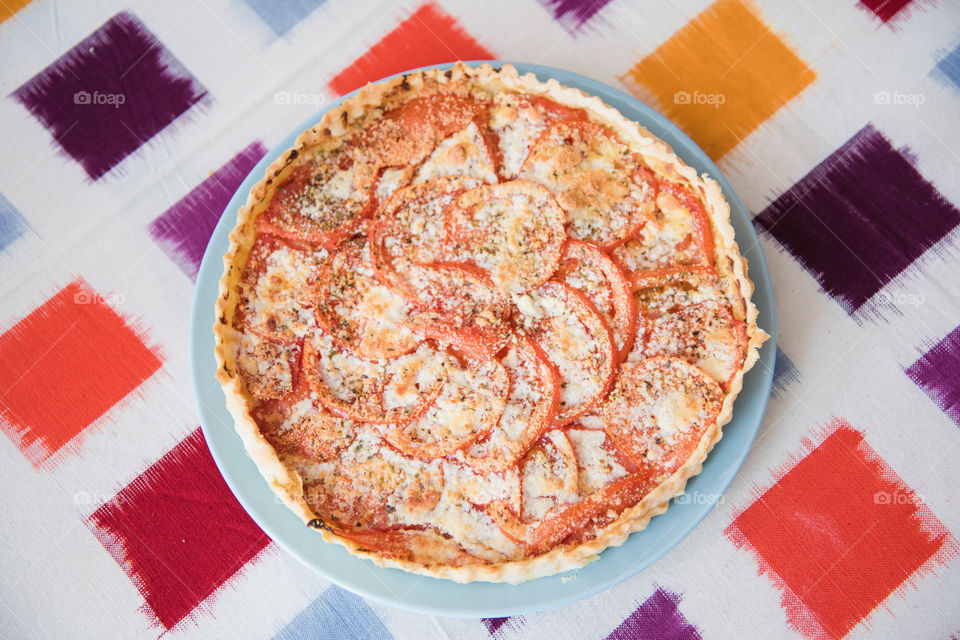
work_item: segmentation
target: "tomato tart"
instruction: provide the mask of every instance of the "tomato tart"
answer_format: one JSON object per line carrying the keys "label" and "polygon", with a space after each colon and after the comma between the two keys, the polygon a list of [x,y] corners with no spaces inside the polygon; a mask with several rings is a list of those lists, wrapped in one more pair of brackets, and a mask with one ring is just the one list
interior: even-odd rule
{"label": "tomato tart", "polygon": [[665,143],[594,96],[513,69],[459,64],[450,69],[414,72],[369,86],[330,110],[271,165],[240,211],[220,282],[215,327],[218,372],[237,431],[270,487],[319,537],[379,565],[461,582],[480,580],[516,583],[582,566],[665,511],[716,444],[765,335],[757,326],[752,290],[719,185],[682,162]]}

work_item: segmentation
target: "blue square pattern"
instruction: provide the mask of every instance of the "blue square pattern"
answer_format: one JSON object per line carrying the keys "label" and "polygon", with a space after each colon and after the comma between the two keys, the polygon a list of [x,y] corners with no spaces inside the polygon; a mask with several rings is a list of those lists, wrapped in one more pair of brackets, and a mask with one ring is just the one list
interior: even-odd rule
{"label": "blue square pattern", "polygon": [[324,0],[243,0],[273,30],[278,37],[285,34],[298,23],[326,1]]}
{"label": "blue square pattern", "polygon": [[0,193],[0,251],[2,251],[16,240],[23,235],[25,231],[29,228],[25,220],[18,210]]}
{"label": "blue square pattern", "polygon": [[960,90],[960,43],[958,43],[949,53],[936,64],[930,75],[938,81],[946,85],[952,85],[953,89]]}
{"label": "blue square pattern", "polygon": [[337,586],[332,586],[309,605],[274,636],[273,640],[312,640],[319,637],[334,638],[341,640],[392,640],[393,636],[375,613],[363,599]]}

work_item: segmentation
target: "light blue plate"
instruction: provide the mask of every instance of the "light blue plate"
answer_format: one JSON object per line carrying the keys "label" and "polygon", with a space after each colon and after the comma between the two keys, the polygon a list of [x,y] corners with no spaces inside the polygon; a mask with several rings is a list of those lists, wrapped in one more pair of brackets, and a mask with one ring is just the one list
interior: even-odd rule
{"label": "light blue plate", "polygon": [[[645,569],[685,537],[706,515],[737,473],[759,428],[771,388],[776,348],[775,337],[762,347],[759,364],[746,375],[743,390],[735,404],[734,416],[703,468],[687,485],[687,498],[676,499],[666,514],[654,518],[644,531],[632,534],[623,546],[607,549],[598,560],[579,570],[515,585],[483,583],[460,584],[377,567],[368,561],[351,556],[341,546],[326,543],[277,500],[245,452],[225,406],[225,397],[216,379],[212,325],[223,256],[229,247],[228,236],[251,187],[265,175],[266,167],[292,145],[300,132],[318,122],[323,110],[292,131],[250,173],[231,200],[213,234],[199,271],[191,318],[191,359],[194,389],[206,442],[229,487],[249,514],[276,543],[329,580],[363,596],[401,608],[431,614],[466,617],[498,617],[526,613],[566,604],[600,592]],[[543,81],[552,78],[597,96],[666,141],[685,162],[717,180],[731,206],[732,220],[739,244],[749,262],[749,274],[756,286],[754,297],[761,327],[776,337],[775,317],[769,272],[749,216],[729,184],[706,154],[675,125],[646,105],[616,89],[582,75],[543,66],[513,63],[521,73],[532,71]],[[339,105],[343,98],[326,107]]]}

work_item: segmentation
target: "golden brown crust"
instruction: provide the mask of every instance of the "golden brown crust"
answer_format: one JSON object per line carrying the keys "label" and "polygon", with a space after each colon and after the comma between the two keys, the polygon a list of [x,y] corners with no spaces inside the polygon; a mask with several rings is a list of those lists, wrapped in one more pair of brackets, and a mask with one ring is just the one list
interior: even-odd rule
{"label": "golden brown crust", "polygon": [[743,375],[756,363],[759,347],[769,336],[756,326],[757,310],[751,299],[753,284],[746,275],[746,265],[735,240],[728,206],[716,181],[684,164],[666,144],[598,98],[551,80],[540,82],[532,73],[520,76],[510,64],[497,70],[486,64],[474,69],[460,62],[449,71],[431,70],[413,73],[377,84],[369,84],[352,97],[326,113],[316,125],[300,134],[294,146],[268,167],[264,178],[253,187],[230,235],[230,247],[224,257],[224,272],[219,284],[214,331],[216,341],[217,377],[225,391],[228,408],[248,454],[278,497],[307,524],[317,517],[305,501],[301,476],[284,465],[249,413],[253,400],[238,377],[235,346],[240,334],[232,327],[239,300],[238,287],[255,236],[254,219],[265,209],[276,186],[284,180],[301,154],[329,145],[355,123],[360,123],[379,107],[395,106],[417,95],[426,85],[456,82],[465,78],[487,91],[514,91],[547,97],[563,105],[586,109],[591,119],[610,128],[659,175],[687,184],[704,202],[715,239],[714,261],[730,300],[740,302],[733,307],[734,316],[746,323],[748,344],[743,365],[731,380],[718,419],[708,429],[690,459],[639,503],[625,510],[595,538],[575,546],[560,546],[533,558],[496,564],[472,564],[461,566],[429,565],[384,557],[325,529],[318,531],[326,541],[342,545],[352,554],[369,559],[378,565],[460,582],[477,580],[516,583],[583,566],[595,559],[606,547],[622,545],[630,533],[644,529],[652,517],[666,511],[669,500],[682,493],[688,479],[700,472],[704,459],[722,435],[722,427],[731,419],[733,402],[743,386]]}

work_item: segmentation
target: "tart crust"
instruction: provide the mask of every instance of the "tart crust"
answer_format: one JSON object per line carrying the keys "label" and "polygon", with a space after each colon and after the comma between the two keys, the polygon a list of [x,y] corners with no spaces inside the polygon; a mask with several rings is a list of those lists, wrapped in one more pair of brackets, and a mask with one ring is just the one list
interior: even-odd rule
{"label": "tart crust", "polygon": [[[276,495],[307,525],[315,528],[325,541],[342,545],[353,555],[366,558],[378,565],[462,583],[476,581],[518,583],[584,566],[597,558],[605,548],[622,545],[630,533],[644,529],[652,517],[666,512],[670,500],[683,492],[688,479],[700,472],[705,458],[722,436],[722,427],[730,421],[734,401],[742,387],[743,376],[757,361],[759,347],[769,336],[756,325],[757,310],[751,299],[754,287],[747,275],[747,266],[735,240],[728,206],[717,183],[705,174],[700,175],[680,159],[668,145],[600,99],[577,89],[564,86],[552,79],[542,83],[531,73],[520,75],[511,64],[496,69],[486,64],[474,68],[459,62],[452,69],[418,71],[362,88],[352,97],[325,113],[318,123],[298,136],[296,143],[269,166],[264,177],[251,190],[230,237],[230,247],[223,259],[225,270],[220,280],[214,327],[217,376],[225,391],[226,403],[247,452]],[[496,564],[482,563],[455,566],[419,563],[385,557],[325,528],[304,499],[304,483],[299,474],[285,465],[249,413],[254,398],[246,391],[239,374],[235,348],[241,333],[232,327],[239,300],[238,286],[256,235],[254,220],[266,208],[276,187],[284,181],[304,149],[328,147],[352,125],[361,124],[379,107],[397,106],[420,94],[424,88],[464,79],[492,92],[511,91],[546,97],[560,104],[586,110],[591,120],[609,127],[660,176],[688,186],[704,204],[714,236],[714,266],[726,287],[726,298],[733,302],[733,315],[746,323],[747,345],[743,364],[729,381],[720,413],[704,434],[690,459],[634,506],[626,509],[594,538],[576,545],[560,545],[539,556]]]}

